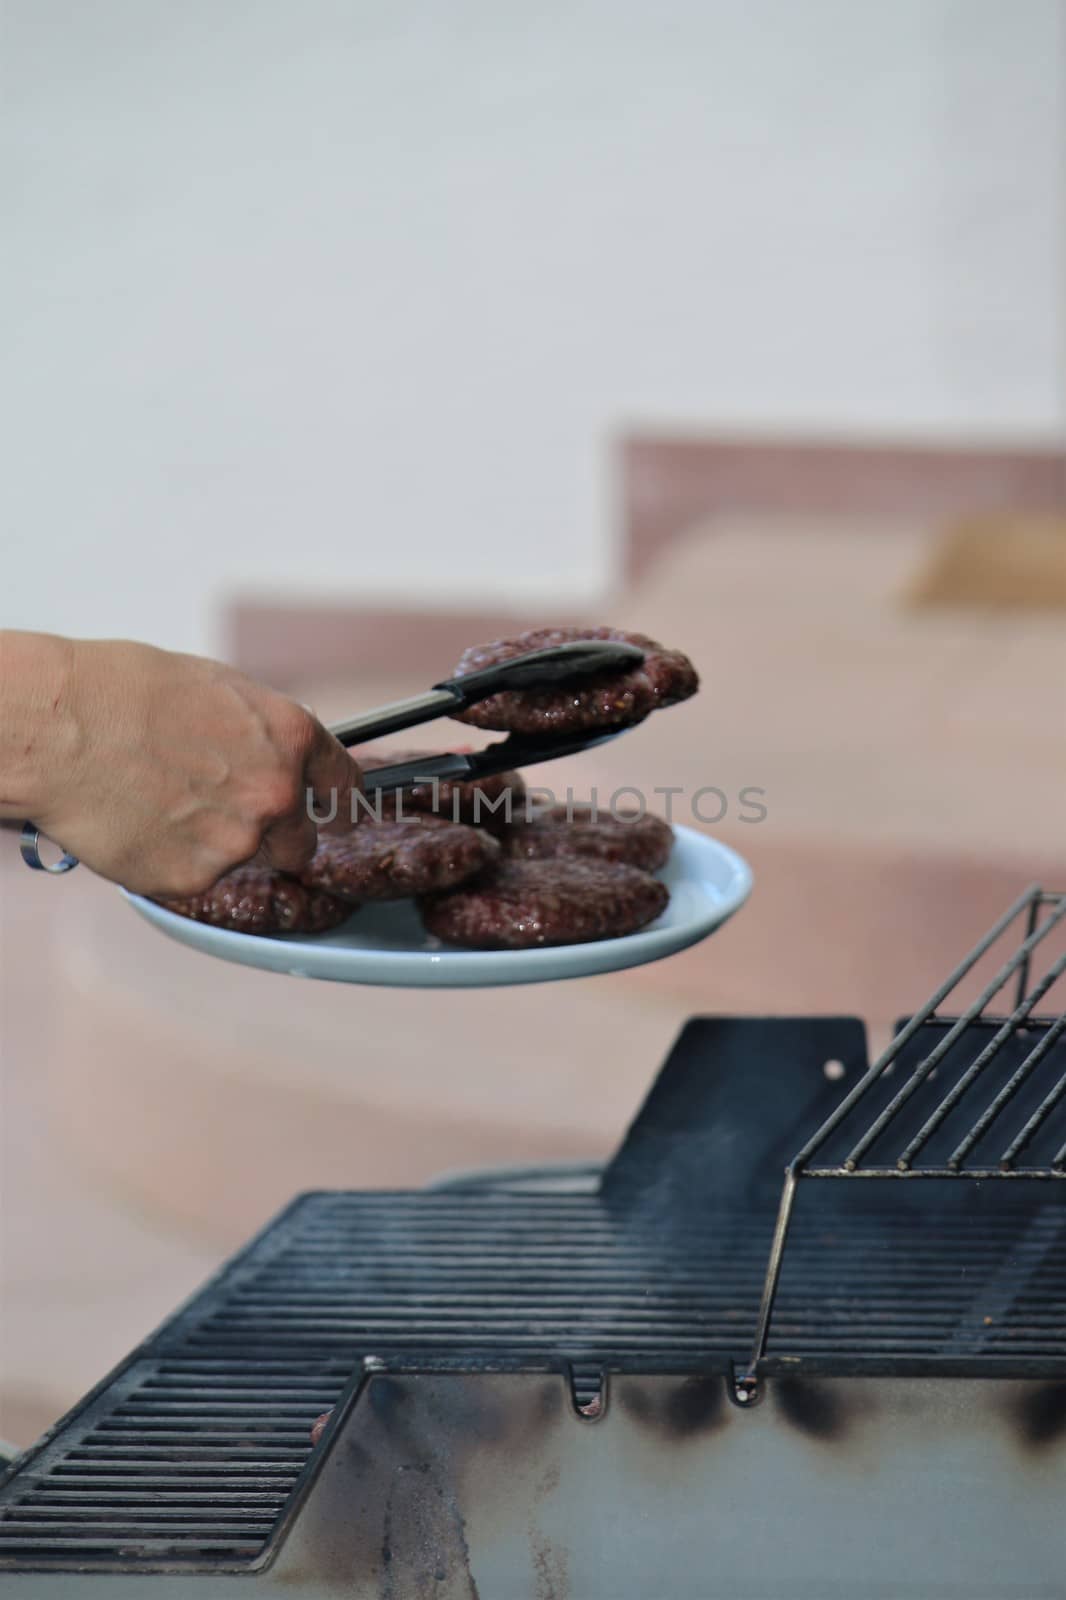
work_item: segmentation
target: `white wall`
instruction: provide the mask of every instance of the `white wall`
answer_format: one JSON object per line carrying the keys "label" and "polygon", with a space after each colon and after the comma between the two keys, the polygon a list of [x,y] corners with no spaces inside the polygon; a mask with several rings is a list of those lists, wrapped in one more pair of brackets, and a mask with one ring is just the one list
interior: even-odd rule
{"label": "white wall", "polygon": [[1048,438],[1064,427],[1063,4],[1057,0],[453,0],[2,0],[6,201],[13,227],[4,303],[15,324],[8,358],[1,622],[89,633],[129,632],[188,648],[212,647],[217,602],[236,585],[337,597],[470,599],[592,597],[613,574],[608,438],[621,422],[879,434]]}

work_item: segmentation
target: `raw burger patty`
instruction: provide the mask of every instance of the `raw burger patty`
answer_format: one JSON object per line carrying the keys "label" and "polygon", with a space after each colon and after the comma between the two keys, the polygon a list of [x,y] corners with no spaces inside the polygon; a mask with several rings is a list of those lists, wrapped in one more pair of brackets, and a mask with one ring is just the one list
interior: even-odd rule
{"label": "raw burger patty", "polygon": [[593,858],[608,862],[624,863],[654,872],[667,863],[673,844],[673,831],[663,819],[647,813],[630,812],[617,814],[583,805],[558,805],[528,820],[520,816],[499,833],[505,856],[517,859]]}
{"label": "raw burger patty", "polygon": [[309,887],[268,867],[245,866],[228,873],[209,889],[193,895],[157,898],[160,905],[180,915],[216,926],[254,934],[315,933],[337,926],[352,914],[353,906],[316,887]]}
{"label": "raw burger patty", "polygon": [[607,726],[628,726],[641,721],[652,711],[686,699],[696,693],[700,680],[689,658],[680,652],[668,649],[646,636],[608,627],[567,627],[537,629],[511,639],[468,648],[453,672],[457,677],[541,648],[581,639],[612,640],[634,644],[645,651],[645,662],[633,671],[598,674],[575,680],[572,688],[500,692],[455,715],[460,720],[483,728],[533,734],[577,732]]}
{"label": "raw burger patty", "polygon": [[321,836],[315,856],[301,874],[301,881],[311,889],[322,890],[351,901],[400,899],[457,885],[495,859],[500,849],[495,839],[484,831],[429,815],[398,821],[363,821],[346,834]]}
{"label": "raw burger patty", "polygon": [[480,874],[475,880],[447,893],[424,898],[419,904],[427,931],[449,943],[476,949],[516,949],[596,941],[630,934],[656,918],[666,907],[670,896],[664,885],[645,871],[627,865],[572,859],[559,860],[506,860]]}
{"label": "raw burger patty", "polygon": [[[402,793],[402,814],[406,816],[416,813],[437,814],[447,819],[499,827],[506,818],[505,803],[496,810],[490,810],[509,789],[511,796],[511,815],[518,814],[525,794],[525,785],[519,773],[511,771],[468,782],[438,780],[438,800],[435,807],[433,783],[429,782],[400,791],[386,791],[381,794],[381,815],[383,819],[395,817],[398,793]],[[439,754],[422,750],[370,751],[359,754],[359,762],[364,771]],[[478,793],[481,798],[475,810],[475,798]],[[367,796],[368,803],[373,804],[374,796]]]}

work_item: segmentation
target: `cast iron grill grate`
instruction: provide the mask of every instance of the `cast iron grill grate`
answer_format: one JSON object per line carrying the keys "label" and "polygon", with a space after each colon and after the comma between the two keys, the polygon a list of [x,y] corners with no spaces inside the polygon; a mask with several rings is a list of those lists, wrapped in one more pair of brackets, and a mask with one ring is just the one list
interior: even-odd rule
{"label": "cast iron grill grate", "polygon": [[[632,1370],[679,1371],[713,1362],[724,1372],[755,1323],[772,1217],[734,1210],[709,1221],[698,1212],[665,1237],[660,1217],[613,1213],[598,1197],[390,1194],[310,1196],[289,1241],[185,1332],[183,1350],[258,1356],[350,1351],[394,1362],[480,1367],[595,1360]],[[917,1236],[913,1218],[874,1211],[854,1219],[813,1215],[797,1228],[781,1305],[782,1331],[795,1331],[802,1353],[823,1357],[891,1349],[923,1358],[935,1356],[949,1338],[975,1355],[1012,1358],[1022,1349],[1054,1355],[1057,1345],[1013,1313],[991,1324],[970,1315],[974,1281],[991,1284],[1008,1268],[1023,1279],[1051,1253],[1061,1270],[1059,1310],[1066,1310],[1066,1217],[1054,1206],[1044,1211],[1000,1214],[975,1231],[970,1215],[944,1218],[935,1238]]]}

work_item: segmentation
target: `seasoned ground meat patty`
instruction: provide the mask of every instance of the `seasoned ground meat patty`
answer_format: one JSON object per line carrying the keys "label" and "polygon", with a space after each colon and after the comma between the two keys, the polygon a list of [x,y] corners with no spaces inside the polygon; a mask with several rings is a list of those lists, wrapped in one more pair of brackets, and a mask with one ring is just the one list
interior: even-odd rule
{"label": "seasoned ground meat patty", "polygon": [[647,813],[610,811],[577,804],[556,806],[529,819],[519,816],[499,833],[505,855],[517,859],[541,859],[582,857],[629,864],[650,871],[656,871],[668,861],[673,843],[673,831],[663,819]]}
{"label": "seasoned ground meat patty", "polygon": [[364,821],[344,835],[321,835],[315,857],[300,875],[305,885],[355,902],[393,900],[444,889],[463,882],[496,858],[500,848],[494,837],[484,831],[429,815],[398,821]]}
{"label": "seasoned ground meat patty", "polygon": [[228,873],[211,888],[197,894],[173,897],[158,897],[158,903],[179,915],[216,926],[253,934],[316,933],[337,926],[352,914],[354,907],[318,887],[309,887],[270,868],[249,865]]}
{"label": "seasoned ground meat patty", "polygon": [[695,694],[699,685],[698,674],[687,656],[644,635],[604,626],[543,628],[466,650],[453,674],[457,677],[538,649],[582,639],[611,640],[634,644],[646,652],[642,665],[630,671],[597,674],[575,680],[570,688],[501,692],[455,715],[460,720],[487,729],[511,731],[526,735],[579,732],[607,726],[627,726],[642,721],[651,711],[679,702]]}
{"label": "seasoned ground meat patty", "polygon": [[425,897],[419,904],[427,931],[451,944],[477,949],[516,949],[587,942],[627,935],[649,923],[664,910],[670,897],[665,886],[649,874],[632,866],[589,860],[503,860],[467,884],[444,894]]}
{"label": "seasoned ground meat patty", "polygon": [[[510,771],[469,782],[439,780],[436,786],[436,805],[433,782],[417,784],[402,791],[382,791],[380,814],[383,820],[396,818],[397,794],[402,794],[402,815],[433,813],[450,820],[497,827],[507,819],[507,805],[503,797],[510,791],[510,816],[520,814],[526,787],[519,772]],[[369,751],[359,753],[359,762],[364,771],[421,758],[429,759],[436,753],[419,750]],[[367,803],[373,806],[376,796],[367,795]]]}

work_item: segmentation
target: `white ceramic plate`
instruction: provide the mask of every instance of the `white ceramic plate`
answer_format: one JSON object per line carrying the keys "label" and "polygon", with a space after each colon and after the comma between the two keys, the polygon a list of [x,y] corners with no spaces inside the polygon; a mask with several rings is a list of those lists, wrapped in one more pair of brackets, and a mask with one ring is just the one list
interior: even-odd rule
{"label": "white ceramic plate", "polygon": [[746,901],[752,886],[752,870],[738,854],[712,838],[683,827],[675,827],[675,846],[668,864],[658,875],[670,888],[671,903],[656,921],[635,934],[616,939],[522,951],[487,952],[452,949],[427,935],[411,902],[367,904],[339,927],[322,934],[266,937],[220,929],[181,917],[140,896],[128,895],[129,902],[148,921],[169,936],[209,955],[282,974],[362,984],[407,987],[476,987],[562,980],[618,970],[658,960],[699,942],[724,923]]}

